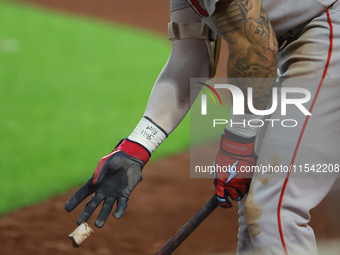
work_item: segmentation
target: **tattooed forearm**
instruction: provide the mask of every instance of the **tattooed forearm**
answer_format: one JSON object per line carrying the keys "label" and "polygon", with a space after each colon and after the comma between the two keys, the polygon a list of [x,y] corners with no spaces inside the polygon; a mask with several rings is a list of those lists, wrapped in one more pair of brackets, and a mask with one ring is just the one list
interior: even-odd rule
{"label": "tattooed forearm", "polygon": [[219,7],[225,9],[225,11],[219,15],[214,15],[214,21],[218,26],[219,33],[223,35],[228,34],[241,29],[244,25],[244,22],[245,16],[241,9],[238,5],[232,4],[228,6],[227,2],[223,2],[221,3],[225,3]]}
{"label": "tattooed forearm", "polygon": [[265,109],[271,96],[270,92],[275,80],[277,65],[277,44],[275,34],[272,28],[266,11],[263,4],[262,0],[222,0],[217,3],[215,12],[212,17],[221,36],[225,38],[228,43],[229,49],[229,55],[227,71],[228,77],[237,78],[274,78],[272,79],[255,79],[250,82],[239,80],[237,85],[246,93],[248,87],[253,87],[254,107],[258,109]]}

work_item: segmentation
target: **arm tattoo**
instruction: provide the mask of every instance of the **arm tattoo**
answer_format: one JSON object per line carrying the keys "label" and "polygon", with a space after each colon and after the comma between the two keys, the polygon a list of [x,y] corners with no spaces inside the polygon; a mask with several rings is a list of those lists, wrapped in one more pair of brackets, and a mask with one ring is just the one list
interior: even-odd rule
{"label": "arm tattoo", "polygon": [[229,49],[229,55],[227,71],[229,78],[266,78],[264,79],[254,79],[246,84],[236,84],[246,93],[247,87],[253,87],[254,107],[258,109],[265,109],[271,96],[271,87],[273,86],[275,79],[266,79],[269,78],[276,78],[277,62],[277,44],[275,34],[271,26],[267,13],[263,4],[262,0],[222,0],[217,3],[215,12],[212,17],[220,35],[225,38],[228,43]]}

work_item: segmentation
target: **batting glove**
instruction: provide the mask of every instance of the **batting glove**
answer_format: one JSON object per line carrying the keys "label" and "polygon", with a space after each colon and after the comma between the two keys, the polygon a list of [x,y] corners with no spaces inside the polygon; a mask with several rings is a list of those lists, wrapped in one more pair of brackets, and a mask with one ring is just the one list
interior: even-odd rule
{"label": "batting glove", "polygon": [[101,228],[104,224],[112,210],[114,204],[117,200],[117,206],[113,214],[114,217],[118,219],[124,214],[130,194],[135,187],[142,179],[141,175],[142,169],[149,159],[150,154],[144,147],[137,143],[124,139],[117,146],[112,152],[100,159],[93,175],[84,186],[79,189],[66,204],[65,208],[67,212],[71,211],[81,203],[85,198],[94,193],[77,220],[78,225],[88,220],[100,203],[104,201],[102,208],[95,222],[96,227]]}
{"label": "batting glove", "polygon": [[229,208],[233,206],[228,197],[235,201],[241,200],[248,192],[252,176],[251,167],[256,164],[257,157],[254,152],[254,147],[255,137],[251,138],[242,138],[226,131],[221,137],[220,149],[217,155],[214,164],[215,168],[214,177],[215,191],[220,206],[224,208]]}

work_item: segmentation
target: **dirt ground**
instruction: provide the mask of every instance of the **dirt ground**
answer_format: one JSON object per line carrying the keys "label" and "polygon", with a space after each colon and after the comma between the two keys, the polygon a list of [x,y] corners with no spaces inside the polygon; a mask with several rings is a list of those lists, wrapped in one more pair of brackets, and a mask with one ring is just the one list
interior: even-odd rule
{"label": "dirt ground", "polygon": [[[73,212],[69,214],[65,212],[64,205],[76,189],[64,195],[56,197],[44,203],[25,208],[0,218],[0,241],[1,249],[0,254],[23,254],[28,255],[51,254],[55,255],[80,254],[84,255],[89,254],[103,255],[108,254],[130,255],[134,254],[155,254],[162,246],[181,226],[185,224],[214,193],[212,181],[207,179],[190,179],[189,172],[189,151],[178,155],[174,155],[162,160],[148,164],[143,173],[143,181],[138,185],[131,198],[125,215],[120,220],[110,219],[102,229],[94,228],[95,234],[90,238],[79,248],[73,248],[70,241],[67,237],[76,227],[76,220],[82,209],[81,206]],[[145,0],[141,2],[137,0],[116,1],[112,0],[26,0],[45,7],[76,14],[85,15],[111,22],[128,24],[166,34],[166,25],[169,19],[169,0]],[[231,209],[225,210],[218,208],[202,224],[178,249],[174,254],[207,254],[235,251],[237,242],[237,206]],[[340,210],[338,203],[339,198],[335,189],[319,207],[312,211],[313,219],[311,223],[319,240],[327,240],[340,238],[340,224],[337,216]],[[222,62],[218,72],[218,77],[223,77],[225,63]],[[93,218],[88,222],[93,227]],[[222,51],[223,56],[227,51]]]}

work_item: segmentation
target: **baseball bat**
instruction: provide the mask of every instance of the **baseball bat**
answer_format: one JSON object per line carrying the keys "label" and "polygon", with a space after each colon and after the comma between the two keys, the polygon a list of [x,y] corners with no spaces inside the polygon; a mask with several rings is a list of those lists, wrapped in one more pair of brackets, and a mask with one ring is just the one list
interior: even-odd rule
{"label": "baseball bat", "polygon": [[215,209],[218,205],[218,201],[217,200],[216,195],[215,195],[210,198],[210,199],[188,222],[162,247],[156,254],[157,255],[168,255],[172,254],[175,249],[198,227]]}

